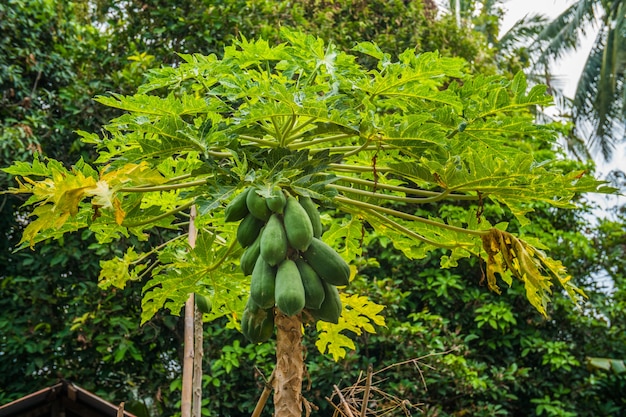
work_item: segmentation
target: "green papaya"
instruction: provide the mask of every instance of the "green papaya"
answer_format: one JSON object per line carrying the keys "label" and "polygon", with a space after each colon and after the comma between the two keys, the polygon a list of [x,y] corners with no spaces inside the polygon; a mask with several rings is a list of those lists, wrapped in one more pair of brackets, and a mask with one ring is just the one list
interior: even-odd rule
{"label": "green papaya", "polygon": [[269,209],[273,212],[282,214],[284,210],[286,203],[286,199],[285,195],[280,187],[277,186],[273,188],[272,193],[270,197],[266,199],[266,203]]}
{"label": "green papaya", "polygon": [[211,309],[211,304],[209,299],[202,295],[197,293],[195,293],[194,298],[195,296],[195,301],[199,311],[204,314],[206,314],[210,313]]}
{"label": "green papaya", "polygon": [[288,316],[292,316],[301,312],[305,305],[306,300],[304,287],[300,275],[298,268],[295,262],[289,259],[285,259],[278,267],[276,274],[275,299],[277,308]]}
{"label": "green papaya", "polygon": [[283,224],[278,214],[273,214],[267,223],[261,235],[260,248],[260,255],[269,265],[276,266],[285,259],[288,247],[288,242]]}
{"label": "green papaya", "polygon": [[273,333],[274,325],[274,313],[273,308],[263,309],[258,306],[249,298],[242,315],[241,324],[241,330],[245,337],[252,343],[260,343],[269,339]]}
{"label": "green papaya", "polygon": [[323,282],[323,285],[325,293],[325,297],[319,309],[311,309],[309,310],[312,316],[316,319],[337,324],[342,311],[342,305],[338,290],[334,285]]}
{"label": "green papaya", "polygon": [[295,197],[289,196],[286,203],[283,220],[288,241],[290,246],[300,251],[306,251],[311,243],[313,236],[313,229],[312,224],[308,215],[304,208],[300,204]]}
{"label": "green papaya", "polygon": [[299,196],[299,202],[306,212],[312,224],[313,230],[313,237],[320,238],[323,230],[320,216],[318,208],[310,197],[306,196]]}
{"label": "green papaya", "polygon": [[249,212],[246,202],[246,197],[251,188],[247,188],[242,192],[235,197],[225,208],[225,222],[231,222],[238,221],[244,218]]}
{"label": "green papaya", "polygon": [[267,221],[272,213],[267,204],[265,198],[258,194],[256,189],[252,189],[246,196],[246,204],[249,211],[252,215],[259,219],[263,221]]}
{"label": "green papaya", "polygon": [[260,230],[259,235],[251,245],[246,249],[241,257],[240,262],[240,266],[245,276],[251,275],[257,260],[260,254],[260,240],[263,228]]}
{"label": "green papaya", "polygon": [[251,214],[248,214],[241,222],[238,227],[237,232],[237,239],[243,248],[250,246],[257,239],[264,224],[263,222],[255,217]]}
{"label": "green papaya", "polygon": [[294,262],[296,262],[304,288],[305,294],[305,307],[311,309],[319,309],[325,297],[324,287],[322,281],[312,267],[306,263],[305,259],[299,258]]}
{"label": "green papaya", "polygon": [[269,308],[274,306],[275,302],[275,292],[276,268],[269,265],[263,258],[259,256],[254,267],[250,283],[250,296],[255,303],[262,308]]}
{"label": "green papaya", "polygon": [[319,276],[323,280],[331,284],[339,286],[344,286],[349,284],[350,272],[350,267],[335,250],[319,239],[313,238],[308,250],[302,253],[303,257]]}

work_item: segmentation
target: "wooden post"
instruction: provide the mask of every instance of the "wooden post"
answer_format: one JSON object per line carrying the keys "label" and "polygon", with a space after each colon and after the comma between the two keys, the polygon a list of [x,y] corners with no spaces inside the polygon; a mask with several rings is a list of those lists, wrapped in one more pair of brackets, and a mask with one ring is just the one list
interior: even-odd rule
{"label": "wooden post", "polygon": [[[181,417],[192,417],[192,411],[194,400],[194,370],[196,367],[194,364],[196,357],[194,346],[195,340],[194,336],[195,322],[195,310],[196,310],[194,294],[192,292],[185,304],[184,312],[184,350],[181,399]],[[197,235],[197,230],[194,223],[196,215],[196,209],[194,204],[190,211],[190,218],[188,242],[191,248],[195,247]],[[200,379],[202,371],[200,362],[199,369]],[[195,402],[201,403],[201,399]],[[199,413],[195,415],[199,417]]]}

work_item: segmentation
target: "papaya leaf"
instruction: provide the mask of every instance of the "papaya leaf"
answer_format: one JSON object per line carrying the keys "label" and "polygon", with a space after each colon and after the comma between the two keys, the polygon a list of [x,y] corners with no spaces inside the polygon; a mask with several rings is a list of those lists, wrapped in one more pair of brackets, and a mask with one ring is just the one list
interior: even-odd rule
{"label": "papaya leaf", "polygon": [[347,351],[355,349],[354,341],[341,332],[345,331],[351,331],[360,336],[364,331],[368,333],[376,333],[374,325],[381,326],[385,326],[384,316],[378,314],[385,308],[369,300],[364,296],[353,294],[340,293],[341,300],[344,308],[337,324],[322,321],[318,321],[316,325],[319,335],[316,345],[318,349],[321,353],[329,353],[335,361],[345,357]]}
{"label": "papaya leaf", "polygon": [[147,268],[147,264],[135,263],[140,259],[140,255],[135,252],[134,248],[129,248],[122,258],[116,257],[112,259],[100,261],[100,265],[101,269],[98,280],[99,288],[106,289],[112,286],[123,289],[128,281],[134,281],[139,280],[140,273]]}
{"label": "papaya leaf", "polygon": [[[168,309],[177,316],[190,294],[195,292],[202,287],[210,300],[212,307],[212,313],[214,318],[224,315],[234,314],[241,306],[241,299],[249,289],[241,272],[232,263],[224,262],[231,254],[235,246],[214,233],[202,232],[197,236],[196,246],[192,249],[167,251],[158,260],[163,264],[155,272],[152,277],[144,286],[144,296],[142,302],[142,324],[147,321],[162,308]],[[228,241],[235,242],[233,229]]]}
{"label": "papaya leaf", "polygon": [[483,236],[483,247],[487,255],[487,277],[489,286],[494,292],[499,292],[496,282],[497,278],[494,274],[498,273],[510,286],[511,282],[509,275],[516,277],[524,284],[528,300],[542,315],[547,316],[546,308],[552,292],[552,282],[555,278],[571,298],[576,305],[587,296],[571,282],[571,277],[566,272],[562,264],[549,258],[541,251],[533,247],[526,242],[505,231],[493,228],[488,235]]}
{"label": "papaya leaf", "polygon": [[351,216],[340,221],[336,220],[331,223],[329,230],[325,232],[322,238],[325,242],[334,247],[344,260],[350,262],[362,254],[362,252],[366,237],[363,221],[356,216]]}

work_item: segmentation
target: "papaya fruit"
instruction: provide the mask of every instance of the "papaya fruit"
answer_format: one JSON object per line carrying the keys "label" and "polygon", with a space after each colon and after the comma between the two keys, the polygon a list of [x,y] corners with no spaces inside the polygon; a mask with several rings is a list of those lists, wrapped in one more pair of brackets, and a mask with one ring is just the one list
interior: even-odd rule
{"label": "papaya fruit", "polygon": [[342,305],[338,290],[334,285],[323,282],[323,285],[325,293],[325,297],[319,309],[311,309],[309,310],[311,314],[315,319],[332,323],[337,324],[342,311]]}
{"label": "papaya fruit", "polygon": [[278,214],[273,214],[265,226],[261,235],[260,248],[260,255],[270,266],[276,266],[285,259],[288,247],[288,243],[283,223]]}
{"label": "papaya fruit", "polygon": [[238,221],[244,218],[249,212],[246,202],[247,195],[251,188],[247,188],[235,197],[225,208],[225,222],[233,222]]}
{"label": "papaya fruit", "polygon": [[273,333],[274,327],[274,308],[263,309],[258,306],[249,298],[241,318],[241,330],[245,337],[252,343],[260,343],[269,339]]}
{"label": "papaya fruit", "polygon": [[285,195],[280,187],[275,186],[272,191],[271,196],[266,199],[266,203],[269,209],[274,213],[278,213],[282,214],[286,204],[286,199]]}
{"label": "papaya fruit", "polygon": [[335,250],[319,239],[313,238],[308,250],[302,253],[303,257],[319,276],[323,280],[330,284],[341,286],[349,285],[350,271],[350,267]]}
{"label": "papaya fruit", "polygon": [[259,256],[254,267],[250,283],[250,296],[257,305],[262,308],[269,308],[274,306],[275,302],[275,292],[276,268],[269,265],[263,258]]}
{"label": "papaya fruit", "polygon": [[210,313],[211,309],[211,303],[208,298],[200,294],[196,293],[195,292],[194,298],[199,311],[204,314],[206,314]]}
{"label": "papaya fruit", "polygon": [[257,260],[260,254],[260,240],[263,228],[255,240],[244,252],[240,259],[240,266],[245,276],[251,275]]}
{"label": "papaya fruit", "polygon": [[300,275],[297,265],[293,260],[285,259],[278,267],[276,274],[275,296],[276,306],[280,311],[289,316],[295,315],[301,312],[305,305],[306,300],[304,287]]}
{"label": "papaya fruit", "polygon": [[248,214],[241,222],[238,227],[237,232],[237,239],[241,246],[245,248],[251,245],[257,239],[264,224],[262,221],[255,217],[251,214]]}
{"label": "papaya fruit", "polygon": [[305,259],[299,258],[295,260],[295,261],[298,268],[305,292],[305,308],[314,309],[319,309],[325,297],[324,287],[322,281],[312,267],[306,263]]}
{"label": "papaya fruit", "polygon": [[313,236],[313,228],[308,214],[295,197],[289,196],[286,203],[283,220],[288,241],[290,246],[300,251],[306,251],[311,243]]}
{"label": "papaya fruit", "polygon": [[267,204],[265,198],[258,194],[256,189],[252,189],[247,193],[246,200],[246,205],[250,213],[255,217],[263,221],[267,221],[272,213]]}
{"label": "papaya fruit", "polygon": [[304,209],[309,217],[313,228],[313,236],[317,238],[321,237],[323,230],[320,216],[318,208],[310,197],[306,196],[300,196],[299,201],[301,205]]}

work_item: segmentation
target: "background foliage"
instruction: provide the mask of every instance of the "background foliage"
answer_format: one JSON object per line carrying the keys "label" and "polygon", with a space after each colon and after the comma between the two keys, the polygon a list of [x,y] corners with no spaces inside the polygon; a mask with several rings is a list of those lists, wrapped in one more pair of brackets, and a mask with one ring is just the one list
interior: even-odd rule
{"label": "background foliage", "polygon": [[[320,416],[331,412],[323,397],[331,394],[332,385],[349,386],[370,363],[377,370],[396,362],[424,356],[422,369],[428,390],[423,388],[421,376],[413,366],[396,367],[380,388],[420,405],[426,415],[594,416],[617,415],[623,411],[626,385],[623,374],[589,367],[586,357],[626,358],[624,324],[624,215],[593,224],[591,210],[567,211],[537,206],[521,233],[542,231],[554,258],[562,260],[591,298],[582,315],[556,293],[546,321],[529,306],[520,288],[512,287],[499,296],[489,293],[483,283],[480,261],[463,262],[458,268],[440,271],[438,256],[409,264],[382,238],[367,249],[367,255],[378,260],[380,269],[362,263],[365,279],[352,289],[391,306],[385,311],[387,326],[375,335],[358,337],[357,350],[336,364],[311,349],[307,352],[312,387],[305,395],[321,407]],[[115,114],[92,101],[92,96],[108,91],[130,93],[142,82],[146,68],[179,61],[174,52],[218,52],[237,35],[276,37],[277,25],[295,25],[335,41],[340,48],[351,48],[357,40],[374,40],[392,54],[411,47],[419,51],[437,50],[469,59],[475,69],[491,74],[507,60],[498,61],[484,34],[457,27],[451,16],[435,17],[432,6],[401,2],[298,2],[296,6],[283,2],[187,2],[187,11],[174,13],[170,1],[140,5],[129,2],[65,3],[11,0],[0,8],[1,33],[15,33],[0,42],[1,138],[3,167],[18,159],[30,160],[34,151],[68,162],[89,154],[72,131],[76,129],[95,132]],[[12,253],[26,223],[15,196],[2,195],[2,242],[0,282],[0,404],[19,397],[65,377],[111,400],[135,399],[148,405],[154,414],[171,415],[176,408],[180,329],[178,318],[161,313],[139,329],[139,285],[112,291],[99,291],[96,285],[99,259],[123,254],[127,246],[159,245],[168,235],[143,244],[130,238],[119,247],[97,244],[89,233],[57,242],[46,242],[35,252]],[[255,366],[268,377],[272,343],[250,346],[237,331],[223,329],[223,320],[206,327],[206,408],[211,415],[248,415],[256,399],[250,392],[260,392],[261,379]],[[442,218],[464,219],[469,206],[463,205],[426,208]],[[596,283],[597,274],[608,274],[613,287],[609,292]],[[547,144],[535,143],[536,150],[551,154]],[[511,218],[506,212],[486,213],[493,218]],[[10,178],[0,177],[4,189]]]}

